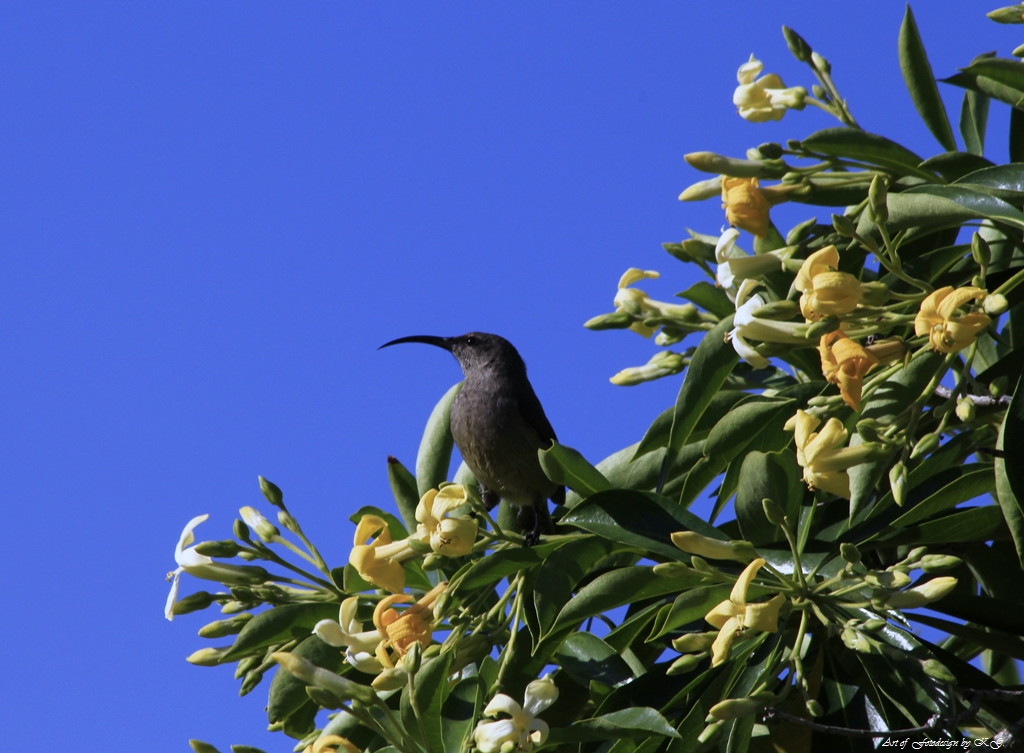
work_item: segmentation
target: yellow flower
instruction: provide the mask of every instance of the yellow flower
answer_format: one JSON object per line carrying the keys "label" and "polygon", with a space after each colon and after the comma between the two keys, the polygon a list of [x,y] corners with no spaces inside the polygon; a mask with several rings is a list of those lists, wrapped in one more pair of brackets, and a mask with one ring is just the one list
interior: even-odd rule
{"label": "yellow flower", "polygon": [[749,629],[775,633],[779,629],[777,624],[779,611],[787,599],[783,594],[777,594],[764,604],[747,604],[746,597],[750,585],[759,570],[765,563],[764,558],[758,558],[749,563],[738,579],[731,592],[729,599],[720,603],[705,616],[705,620],[720,631],[712,646],[712,667],[728,660],[732,644],[735,638],[745,630]]}
{"label": "yellow flower", "polygon": [[811,490],[818,489],[849,499],[850,495],[849,480],[846,470],[851,467],[870,460],[878,454],[878,444],[866,443],[853,447],[843,447],[849,434],[837,418],[831,417],[820,432],[814,431],[822,423],[820,419],[799,410],[786,424],[785,430],[794,431],[798,462],[804,469],[803,479]]}
{"label": "yellow flower", "polygon": [[971,344],[977,335],[988,326],[991,320],[987,315],[978,312],[959,315],[956,310],[969,301],[985,299],[988,291],[975,287],[967,287],[954,290],[950,285],[932,292],[922,303],[920,310],[915,320],[915,335],[928,335],[931,346],[934,350],[947,354],[957,352]]}
{"label": "yellow flower", "polygon": [[303,753],[334,753],[343,749],[349,753],[361,753],[360,749],[355,745],[344,737],[338,735],[328,734],[320,737],[304,749]]}
{"label": "yellow flower", "polygon": [[740,85],[735,90],[733,100],[740,116],[749,122],[759,123],[771,120],[779,121],[788,109],[803,110],[807,93],[803,87],[786,88],[778,75],[773,73],[757,78],[763,68],[763,63],[755,58],[752,53],[749,61],[741,66],[737,73],[737,79]]}
{"label": "yellow flower", "polygon": [[433,551],[447,557],[457,557],[469,554],[476,540],[478,529],[478,523],[475,519],[460,517],[448,517],[458,507],[469,504],[468,492],[464,486],[457,484],[451,484],[440,490],[432,489],[423,495],[416,509],[417,530],[418,538],[429,542]]}
{"label": "yellow flower", "polygon": [[433,628],[431,607],[436,599],[447,587],[447,582],[442,582],[401,614],[390,605],[412,601],[412,597],[406,594],[396,594],[386,597],[379,602],[374,611],[373,622],[383,640],[376,646],[376,657],[385,669],[394,669],[396,665],[395,657],[399,658],[404,657],[412,644],[418,642],[424,649],[431,644]]}
{"label": "yellow flower", "polygon": [[[403,592],[405,583],[405,573],[401,562],[416,556],[406,539],[393,543],[386,521],[376,515],[366,514],[359,520],[354,538],[354,545],[349,557],[349,561],[363,579],[374,585],[395,593]],[[374,533],[378,536],[369,544],[364,544]]]}
{"label": "yellow flower", "polygon": [[760,238],[766,237],[770,225],[769,212],[769,203],[759,187],[759,182],[757,178],[724,177],[722,184],[722,198],[727,220],[731,225],[747,231]]}
{"label": "yellow flower", "polygon": [[921,585],[889,595],[885,600],[885,607],[903,609],[920,607],[943,598],[951,592],[958,582],[957,578],[946,576],[932,579]]}
{"label": "yellow flower", "polygon": [[[644,291],[630,287],[634,283],[644,279],[657,279],[661,275],[656,271],[630,268],[621,276],[614,301],[616,313],[624,311],[636,317],[651,317],[674,318],[683,321],[692,321],[695,314],[695,307],[691,304],[674,304],[650,299]],[[636,321],[628,328],[637,333],[648,338],[659,328],[649,326],[640,321]]]}
{"label": "yellow flower", "polygon": [[558,699],[559,691],[548,674],[528,684],[524,694],[524,702],[522,706],[507,694],[497,693],[482,712],[485,717],[497,717],[499,713],[506,714],[509,718],[479,723],[474,731],[474,741],[480,753],[529,753],[535,745],[543,745],[549,734],[548,724],[536,717]]}
{"label": "yellow flower", "polygon": [[878,364],[878,359],[858,343],[842,332],[837,330],[822,336],[819,346],[823,374],[829,382],[838,386],[844,402],[856,411],[859,410],[864,376]]}
{"label": "yellow flower", "polygon": [[839,255],[835,246],[829,246],[812,254],[806,259],[797,275],[794,285],[797,290],[803,293],[800,300],[801,311],[807,321],[816,321],[824,316],[845,314],[854,310],[860,301],[862,293],[861,284],[854,276],[848,273],[833,271],[838,267]]}

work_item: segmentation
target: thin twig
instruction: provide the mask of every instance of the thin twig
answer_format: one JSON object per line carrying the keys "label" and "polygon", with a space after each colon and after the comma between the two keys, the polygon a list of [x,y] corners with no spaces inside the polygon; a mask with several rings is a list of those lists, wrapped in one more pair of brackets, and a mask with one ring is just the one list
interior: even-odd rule
{"label": "thin twig", "polygon": [[[968,394],[967,396],[978,407],[1009,406],[1012,396],[1008,394],[997,397]],[[934,394],[941,399],[949,399],[952,395],[953,389],[940,385],[934,389]]]}

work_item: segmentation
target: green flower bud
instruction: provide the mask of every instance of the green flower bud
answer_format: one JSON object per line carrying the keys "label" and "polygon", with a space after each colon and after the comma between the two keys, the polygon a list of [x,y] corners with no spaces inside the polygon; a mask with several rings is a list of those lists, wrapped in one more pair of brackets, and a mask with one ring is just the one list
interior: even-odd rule
{"label": "green flower bud", "polygon": [[[693,555],[699,555],[721,560],[733,560],[746,563],[754,559],[756,555],[753,545],[746,541],[741,540],[728,542],[715,539],[690,531],[682,531],[671,534],[672,543],[682,550]],[[694,568],[701,569],[696,563],[696,558],[691,558]],[[707,562],[702,563],[707,567]]]}
{"label": "green flower bud", "polygon": [[435,620],[442,620],[448,614],[448,610],[451,605],[452,600],[450,594],[446,591],[438,596],[435,600],[432,610]]}
{"label": "green flower bud", "polygon": [[861,300],[865,305],[872,306],[881,306],[888,302],[890,295],[890,291],[888,287],[885,283],[877,281],[874,281],[861,284]]}
{"label": "green flower bud", "polygon": [[422,566],[425,571],[431,571],[436,570],[442,566],[446,559],[443,555],[432,553],[424,558]]}
{"label": "green flower bud", "polygon": [[899,589],[909,584],[911,579],[906,573],[900,570],[889,570],[885,571],[873,571],[866,574],[864,580],[870,585],[876,588],[889,589]]}
{"label": "green flower bud", "polygon": [[704,652],[711,648],[718,634],[715,632],[707,633],[687,633],[673,640],[671,644],[674,650],[684,653]]}
{"label": "green flower bud", "polygon": [[840,545],[841,556],[844,560],[852,564],[855,564],[861,561],[862,556],[857,546],[852,543],[845,542]]}
{"label": "green flower bud", "polygon": [[989,393],[994,397],[998,397],[1007,394],[1009,383],[1008,377],[1004,375],[994,378],[989,384]]}
{"label": "green flower bud", "polygon": [[629,328],[634,321],[634,316],[625,311],[596,316],[584,323],[584,327],[596,331],[600,330],[623,329]]}
{"label": "green flower bud", "polygon": [[703,172],[734,177],[748,177],[771,178],[781,174],[782,170],[759,161],[744,160],[731,158],[705,151],[692,153],[684,155],[685,161],[691,166]]}
{"label": "green flower bud", "polygon": [[1024,45],[1020,45],[1014,49],[1010,54],[1014,57],[1024,57]]}
{"label": "green flower bud", "polygon": [[239,696],[243,697],[249,693],[259,685],[263,678],[263,672],[250,671],[245,676],[239,690]]}
{"label": "green flower bud", "polygon": [[251,613],[243,613],[229,619],[211,622],[200,629],[198,633],[200,637],[212,639],[237,634],[253,616]]}
{"label": "green flower bud", "polygon": [[1005,313],[1008,309],[1008,300],[1001,294],[991,294],[986,296],[983,302],[983,308],[985,313],[991,317],[995,317]]}
{"label": "green flower bud", "polygon": [[817,341],[823,336],[840,328],[841,323],[837,316],[827,316],[809,326],[806,331],[805,335],[805,339]]}
{"label": "green flower bud", "polygon": [[698,737],[698,741],[701,745],[705,745],[714,739],[721,731],[725,721],[717,721],[707,726]]}
{"label": "green flower bud", "polygon": [[194,548],[197,553],[205,556],[227,558],[236,556],[239,551],[239,546],[234,540],[228,539],[229,540],[211,541],[207,541],[196,544]]}
{"label": "green flower bud", "polygon": [[280,535],[279,529],[271,523],[260,513],[251,506],[245,506],[240,509],[240,515],[244,521],[251,529],[255,530],[257,534],[263,541],[268,543]]}
{"label": "green flower bud", "polygon": [[870,640],[860,632],[852,628],[848,627],[843,629],[841,636],[843,643],[850,649],[858,652],[867,654],[872,652],[872,644]]}
{"label": "green flower bud", "polygon": [[823,716],[824,713],[821,704],[816,700],[810,699],[805,702],[805,706],[809,714],[815,718]]}
{"label": "green flower bud", "polygon": [[957,584],[957,579],[949,576],[942,576],[910,589],[892,594],[885,599],[885,606],[889,608],[898,609],[916,608],[941,599],[950,593]]}
{"label": "green flower bud", "polygon": [[865,442],[872,442],[876,443],[883,442],[878,432],[878,421],[869,418],[859,421],[856,425],[856,429]]}
{"label": "green flower bud", "polygon": [[783,154],[783,149],[780,144],[773,142],[768,142],[758,145],[757,150],[762,158],[776,160],[782,158]]}
{"label": "green flower bud", "polygon": [[847,215],[832,214],[831,217],[833,226],[837,233],[844,237],[853,238],[856,236],[856,225]]}
{"label": "green flower bud", "polygon": [[919,565],[926,573],[935,574],[947,571],[957,567],[962,564],[962,560],[957,557],[949,555],[930,555],[923,556],[920,560]]}
{"label": "green flower bud", "polygon": [[243,677],[262,663],[262,658],[258,656],[248,656],[238,661],[235,672],[235,679],[239,679]]}
{"label": "green flower bud", "polygon": [[831,70],[831,66],[828,60],[816,52],[812,52],[811,57],[812,62],[817,69],[822,72],[828,74]]}
{"label": "green flower bud", "polygon": [[669,578],[679,578],[688,576],[693,574],[693,570],[684,563],[671,562],[657,564],[653,568],[653,572],[660,577]]}
{"label": "green flower bud", "polygon": [[422,661],[422,645],[417,641],[413,641],[402,660],[404,669],[412,675],[419,671]]}
{"label": "green flower bud", "polygon": [[195,753],[220,753],[220,751],[214,746],[208,743],[194,739],[189,739],[189,745]]}
{"label": "green flower bud", "polygon": [[815,97],[821,100],[826,100],[827,102],[828,95],[825,89],[821,86],[815,83],[812,87],[812,92]]}
{"label": "green flower bud", "polygon": [[718,574],[718,571],[711,567],[707,561],[696,555],[691,555],[691,564],[693,568],[699,572],[706,574]]}
{"label": "green flower bud", "polygon": [[988,243],[979,233],[975,232],[972,237],[971,250],[973,260],[981,267],[987,267],[991,261],[991,251]]}
{"label": "green flower bud", "polygon": [[902,462],[898,462],[890,469],[889,476],[890,485],[894,500],[898,506],[902,507],[905,504],[907,492],[907,474],[905,466]]}
{"label": "green flower bud", "polygon": [[754,311],[753,316],[760,319],[767,319],[783,321],[792,319],[801,311],[797,302],[789,300],[780,300],[767,303]]}
{"label": "green flower bud", "polygon": [[214,599],[213,595],[205,591],[198,591],[177,601],[173,606],[173,615],[181,615],[205,609],[213,603]]}
{"label": "green flower bud", "polygon": [[912,568],[927,554],[928,548],[925,546],[921,546],[910,549],[902,563],[904,567]]}
{"label": "green flower bud", "polygon": [[753,715],[766,704],[765,700],[749,698],[730,698],[722,701],[712,707],[705,721],[707,722],[737,718]]}
{"label": "green flower bud", "polygon": [[235,519],[233,526],[233,532],[236,538],[245,542],[251,542],[250,533],[248,528],[242,520]]}
{"label": "green flower bud", "polygon": [[939,446],[940,438],[937,433],[930,433],[919,439],[911,453],[910,458],[914,459],[925,456],[935,450]]}
{"label": "green flower bud", "polygon": [[231,594],[236,601],[251,605],[258,601],[253,589],[243,586],[231,586],[229,589]]}
{"label": "green flower bud", "polygon": [[924,661],[922,664],[923,671],[929,676],[946,683],[957,685],[957,679],[945,665],[936,659],[932,658]]}
{"label": "green flower bud", "polygon": [[280,525],[294,534],[299,534],[300,530],[298,523],[287,510],[282,509],[278,511],[278,520]]}
{"label": "green flower bud", "polygon": [[198,666],[216,666],[222,662],[224,657],[230,649],[230,646],[218,648],[204,648],[194,652],[186,658],[188,662]]}
{"label": "green flower bud", "polygon": [[677,198],[681,201],[698,201],[721,196],[722,190],[722,175],[717,177],[695,183],[685,189]]}
{"label": "green flower bud", "polygon": [[963,396],[958,398],[955,412],[957,416],[962,422],[967,423],[973,420],[976,412],[975,405],[970,396]]}
{"label": "green flower bud", "polygon": [[224,614],[235,614],[244,611],[250,607],[251,605],[234,600],[231,600],[224,603],[221,608],[221,612]]}
{"label": "green flower bud", "polygon": [[812,217],[808,220],[802,222],[795,226],[787,233],[786,240],[786,245],[796,245],[805,239],[810,233],[817,223],[817,219]]}
{"label": "green flower bud", "polygon": [[244,550],[239,552],[237,556],[242,559],[246,561],[253,561],[260,558],[260,554],[258,552],[246,551]]}
{"label": "green flower bud", "polygon": [[328,670],[319,667],[307,660],[292,653],[276,652],[271,657],[284,669],[299,679],[308,684],[325,689],[333,693],[343,700],[358,700],[365,704],[373,703],[377,697],[373,690],[351,680],[342,677]]}
{"label": "green flower bud", "polygon": [[666,671],[666,675],[673,676],[688,673],[698,666],[703,659],[707,656],[707,652],[699,654],[688,654],[680,657],[672,663]]}
{"label": "green flower bud", "polygon": [[781,526],[785,525],[785,513],[779,504],[773,500],[768,498],[763,498],[762,504],[765,515],[769,522],[777,526]]}
{"label": "green flower bud", "polygon": [[1004,7],[989,12],[985,15],[990,19],[998,23],[1005,24],[1019,24],[1024,23],[1024,8],[1020,5]]}
{"label": "green flower bud", "polygon": [[861,626],[862,629],[870,632],[874,632],[886,626],[887,622],[885,620],[877,618],[873,618],[865,621]]}
{"label": "green flower bud", "polygon": [[812,52],[811,48],[802,37],[790,28],[783,26],[782,29],[787,45],[792,54],[798,61],[806,63],[811,60]]}
{"label": "green flower bud", "polygon": [[887,205],[887,186],[885,178],[880,175],[875,175],[870,185],[868,206],[869,212],[869,217],[877,224],[884,224],[888,219],[889,215]]}
{"label": "green flower bud", "polygon": [[283,493],[280,488],[273,483],[261,476],[258,476],[259,483],[261,491],[269,503],[283,510],[285,509],[283,501]]}

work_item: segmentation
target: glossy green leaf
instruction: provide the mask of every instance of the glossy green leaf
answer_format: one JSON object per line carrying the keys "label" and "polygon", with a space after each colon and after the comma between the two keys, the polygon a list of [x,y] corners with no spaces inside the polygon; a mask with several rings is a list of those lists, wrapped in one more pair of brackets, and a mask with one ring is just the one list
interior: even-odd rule
{"label": "glossy green leaf", "polygon": [[[425,659],[414,678],[414,682],[410,682],[402,689],[400,706],[401,710],[401,717],[406,729],[416,739],[425,744],[426,750],[441,751],[444,746],[443,721],[441,711],[450,688],[448,682],[448,670],[453,654],[449,652],[440,654],[430,659]],[[417,721],[412,705],[413,694],[420,713]]]}
{"label": "glossy green leaf", "polygon": [[990,100],[986,94],[968,89],[964,94],[959,125],[961,135],[964,141],[966,152],[980,156],[984,154],[984,148]]}
{"label": "glossy green leaf", "polygon": [[963,185],[974,190],[987,192],[996,197],[1015,204],[1024,203],[1024,165],[1017,163],[1010,163],[975,170],[956,181],[956,185]]}
{"label": "glossy green leaf", "polygon": [[[270,688],[267,707],[268,719],[270,723],[284,720],[307,702],[308,698],[305,689],[307,684],[282,668],[275,672]],[[323,642],[315,635],[310,635],[290,652],[332,672],[337,672],[343,665],[343,654],[337,647],[333,647]],[[337,609],[334,616],[337,618]]]}
{"label": "glossy green leaf", "polygon": [[861,161],[887,169],[898,175],[913,175],[929,181],[935,181],[935,175],[919,168],[922,159],[906,148],[882,136],[850,128],[837,127],[819,131],[801,141],[804,148],[826,155]]}
{"label": "glossy green leaf", "polygon": [[944,201],[952,201],[975,217],[988,219],[1009,224],[1019,228],[1024,228],[1024,214],[1019,209],[989,193],[979,190],[974,190],[961,183],[947,185],[924,185],[911,188],[899,195],[903,197],[925,195]]}
{"label": "glossy green leaf", "polygon": [[638,707],[623,710],[577,722],[568,727],[552,729],[547,744],[573,744],[592,741],[626,738],[644,738],[655,735],[673,738],[679,738],[678,734],[660,713],[652,708]]}
{"label": "glossy green leaf", "polygon": [[725,318],[704,336],[697,348],[686,371],[683,383],[676,401],[668,445],[670,451],[677,452],[683,447],[714,395],[719,389],[738,360],[738,356],[730,343],[725,341],[725,336],[732,327],[732,316]]}
{"label": "glossy green leaf", "polygon": [[1024,660],[1024,644],[1019,637],[1002,632],[992,632],[967,625],[962,625],[928,615],[907,611],[906,616],[912,620],[941,630],[945,632],[965,639],[985,648],[999,652],[1020,660]]}
{"label": "glossy green leaf", "polygon": [[622,623],[617,626],[605,637],[605,641],[617,651],[622,652],[632,644],[655,618],[662,605],[658,603],[654,603],[627,617]]}
{"label": "glossy green leaf", "polygon": [[997,442],[997,449],[1003,452],[1005,456],[995,458],[995,481],[998,501],[1016,548],[1021,565],[1024,567],[1024,468],[1020,461],[1021,448],[1024,448],[1024,375],[1018,379],[1013,397],[1002,424]]}
{"label": "glossy green leaf", "polygon": [[992,98],[1006,103],[1014,107],[1024,99],[1024,91],[1009,86],[989,76],[964,71],[939,81],[984,94]]}
{"label": "glossy green leaf", "polygon": [[[697,620],[702,620],[708,612],[723,601],[729,598],[731,587],[726,585],[706,585],[684,591],[678,596],[665,614],[664,619],[658,621],[654,627],[648,640],[656,640],[681,627]],[[755,592],[751,591],[751,599],[755,596]],[[712,629],[707,625],[708,630]]]}
{"label": "glossy green leaf", "polygon": [[416,462],[416,471],[417,487],[419,496],[436,487],[442,482],[448,480],[448,475],[454,442],[451,432],[450,423],[451,406],[464,383],[460,382],[451,387],[434,407],[428,419],[420,444]]}
{"label": "glossy green leaf", "polygon": [[482,710],[484,690],[478,677],[473,677],[456,682],[441,710],[443,745],[443,753],[461,753],[464,744],[475,727],[476,720]]}
{"label": "glossy green leaf", "polygon": [[1024,611],[1017,602],[990,597],[959,593],[955,590],[939,601],[929,604],[929,609],[947,614],[973,623],[1019,636],[1024,634]]}
{"label": "glossy green leaf", "polygon": [[612,490],[594,495],[563,517],[561,523],[575,526],[613,541],[647,550],[667,559],[684,560],[686,556],[671,543],[670,535],[675,531],[691,530],[713,538],[727,540],[723,534],[700,518],[684,509],[672,500],[650,492],[623,490]]}
{"label": "glossy green leaf", "polygon": [[912,12],[907,4],[904,18],[900,28],[898,40],[899,60],[903,77],[916,109],[928,128],[945,149],[951,151],[956,150],[956,144],[943,103],[939,94],[933,73]]}
{"label": "glossy green leaf", "polygon": [[224,661],[234,661],[271,645],[309,636],[317,622],[323,619],[338,619],[338,605],[325,603],[307,603],[280,606],[267,609],[255,615],[240,631],[231,649],[224,657]]}
{"label": "glossy green leaf", "polygon": [[420,497],[418,490],[416,479],[411,472],[406,469],[397,458],[389,456],[387,460],[387,465],[389,484],[401,517],[407,530],[415,530],[417,525],[415,517],[415,511]]}
{"label": "glossy green leaf", "polygon": [[576,450],[553,441],[550,448],[538,450],[538,457],[542,468],[550,480],[559,485],[566,486],[585,498],[598,492],[613,488],[610,482]]}
{"label": "glossy green leaf", "polygon": [[973,75],[984,76],[1016,90],[1024,91],[1024,67],[1018,59],[996,58],[977,59],[969,66],[961,71]]}
{"label": "glossy green leaf", "polygon": [[960,477],[934,494],[921,501],[891,523],[889,527],[893,529],[902,528],[934,516],[939,513],[988,493],[994,489],[994,478],[990,469],[982,469]]}
{"label": "glossy green leaf", "polygon": [[789,498],[790,478],[785,469],[771,454],[752,452],[747,454],[741,467],[735,502],[736,515],[743,538],[757,546],[770,543],[782,538],[781,529],[768,521],[765,515],[762,502],[766,498],[771,499],[784,509]]}
{"label": "glossy green leaf", "polygon": [[563,670],[579,683],[586,686],[594,680],[613,686],[632,678],[632,672],[618,652],[598,637],[588,632],[572,633],[555,652],[555,657]]}
{"label": "glossy green leaf", "polygon": [[585,537],[567,543],[546,558],[538,571],[536,579],[532,584],[533,600],[539,627],[538,633],[542,634],[548,630],[556,618],[560,610],[572,596],[574,590],[595,564],[610,553],[612,549],[612,542],[595,537]]}
{"label": "glossy green leaf", "polygon": [[937,172],[948,181],[954,181],[968,174],[993,165],[993,163],[983,157],[968,153],[955,151],[953,152],[946,152],[932,157],[921,163],[921,168]]}
{"label": "glossy green leaf", "polygon": [[477,560],[460,575],[451,581],[449,592],[455,594],[467,593],[492,584],[508,576],[540,563],[542,559],[536,548],[516,547],[493,552]]}
{"label": "glossy green leaf", "polygon": [[981,585],[985,594],[996,598],[1024,603],[1024,574],[1017,561],[1016,552],[1010,547],[1008,552],[1005,548],[979,544],[972,547],[962,555],[975,577]]}
{"label": "glossy green leaf", "polygon": [[974,541],[986,541],[1009,534],[1000,508],[994,504],[955,512],[947,516],[906,527],[891,534],[864,543],[864,546],[927,545]]}
{"label": "glossy green leaf", "polygon": [[[737,390],[725,390],[716,392],[691,434],[690,441],[699,438],[704,439],[711,429],[737,404],[749,399],[749,395]],[[647,453],[667,445],[671,431],[674,410],[674,406],[662,412],[649,427],[635,451],[632,459],[636,459]]]}
{"label": "glossy green leaf", "polygon": [[705,281],[700,281],[677,295],[703,308],[707,311],[721,318],[727,317],[733,313],[735,307],[728,297],[725,291]]}

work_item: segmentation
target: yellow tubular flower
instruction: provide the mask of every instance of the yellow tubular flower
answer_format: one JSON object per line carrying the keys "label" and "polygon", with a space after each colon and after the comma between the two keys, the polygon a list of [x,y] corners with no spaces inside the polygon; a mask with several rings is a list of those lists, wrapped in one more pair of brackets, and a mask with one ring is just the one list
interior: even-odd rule
{"label": "yellow tubular flower", "polygon": [[373,620],[375,626],[382,637],[382,641],[376,646],[376,657],[386,669],[396,668],[396,658],[403,658],[412,644],[418,641],[424,649],[431,644],[433,625],[430,619],[432,615],[431,608],[435,600],[447,587],[447,581],[436,586],[401,614],[390,605],[412,601],[412,597],[406,594],[397,594],[386,597],[379,602],[374,611]]}
{"label": "yellow tubular flower", "polygon": [[320,737],[304,749],[303,753],[334,753],[343,750],[349,753],[361,753],[360,749],[347,739],[341,736],[340,735],[325,735]]}
{"label": "yellow tubular flower", "polygon": [[977,312],[959,315],[957,310],[971,300],[983,300],[988,294],[986,290],[975,287],[967,287],[954,290],[950,285],[932,292],[922,303],[920,310],[915,320],[915,335],[928,335],[931,347],[936,351],[947,354],[957,352],[971,344],[979,333],[987,327],[991,320],[986,314]]}
{"label": "yellow tubular flower", "polygon": [[779,610],[786,600],[785,595],[777,594],[767,602],[760,604],[746,604],[747,592],[758,571],[765,563],[764,558],[758,558],[749,563],[739,577],[731,592],[729,599],[720,603],[705,616],[705,620],[720,631],[712,646],[712,667],[728,660],[734,639],[746,629],[775,633],[778,629],[778,618]]}
{"label": "yellow tubular flower", "polygon": [[788,109],[802,110],[805,106],[806,90],[802,87],[794,87],[786,88],[778,75],[773,73],[757,78],[764,66],[752,53],[748,62],[740,67],[737,73],[738,86],[734,92],[733,101],[740,116],[749,122],[759,123],[771,120],[779,121]]}
{"label": "yellow tubular flower", "polygon": [[821,423],[820,419],[799,410],[783,427],[789,431],[794,431],[798,462],[804,469],[803,479],[810,489],[819,489],[849,499],[850,495],[849,480],[846,469],[869,460],[878,453],[878,444],[865,443],[854,447],[843,447],[849,434],[837,418],[831,417],[820,432],[814,432]]}
{"label": "yellow tubular flower", "polygon": [[447,557],[457,557],[469,554],[476,540],[478,529],[478,522],[470,518],[449,516],[455,509],[469,503],[468,493],[464,486],[457,484],[451,484],[440,490],[431,489],[422,497],[416,508],[417,532],[419,539],[429,542],[433,551]]}
{"label": "yellow tubular flower", "polygon": [[[392,542],[386,521],[378,516],[367,514],[360,519],[354,538],[354,545],[349,557],[349,561],[363,579],[374,585],[395,593],[403,592],[405,583],[405,573],[401,563],[415,555],[407,540]],[[370,544],[364,544],[373,534],[379,534]]]}
{"label": "yellow tubular flower", "polygon": [[801,312],[808,321],[816,321],[824,316],[845,314],[854,310],[860,301],[862,296],[861,283],[851,274],[835,271],[839,263],[839,255],[835,246],[829,246],[812,254],[806,259],[797,275],[794,285],[797,290],[802,292],[800,303]]}
{"label": "yellow tubular flower", "polygon": [[879,361],[869,352],[842,332],[837,330],[822,336],[819,346],[823,374],[829,382],[838,386],[844,402],[856,411],[859,410],[864,377]]}
{"label": "yellow tubular flower", "polygon": [[[622,276],[618,284],[618,289],[614,301],[616,312],[626,311],[631,314],[639,316],[650,312],[650,299],[645,292],[629,287],[634,283],[644,279],[657,279],[661,275],[656,271],[630,268]],[[642,336],[649,338],[656,331],[656,327],[649,327],[640,322],[635,322],[628,328]]]}
{"label": "yellow tubular flower", "polygon": [[770,225],[768,201],[761,192],[757,178],[724,177],[722,184],[722,198],[727,220],[731,225],[747,231],[760,238],[766,237]]}

